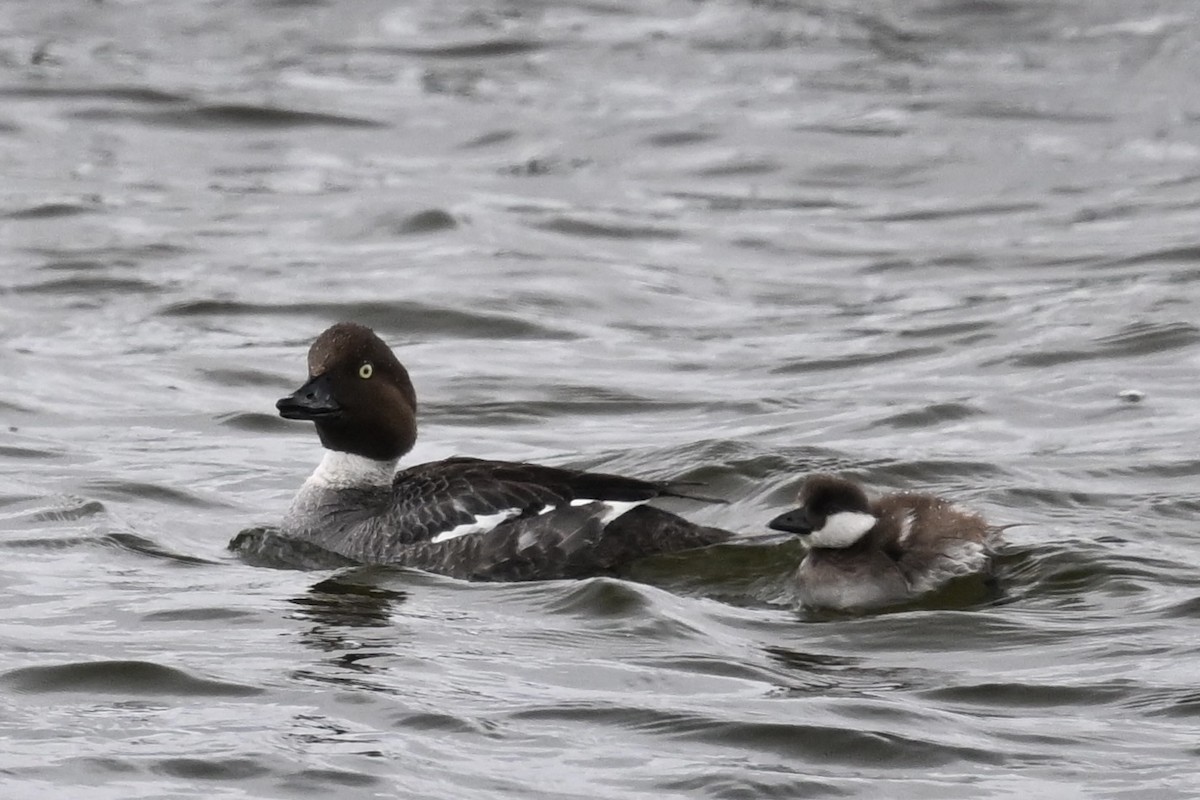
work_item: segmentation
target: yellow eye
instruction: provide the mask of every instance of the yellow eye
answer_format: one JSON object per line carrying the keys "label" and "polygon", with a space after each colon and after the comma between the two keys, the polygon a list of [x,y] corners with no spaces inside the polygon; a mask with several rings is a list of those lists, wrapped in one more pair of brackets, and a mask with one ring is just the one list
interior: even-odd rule
{"label": "yellow eye", "polygon": [[358,373],[361,379],[368,379],[372,377],[373,373],[373,365],[369,362],[365,362],[360,367]]}

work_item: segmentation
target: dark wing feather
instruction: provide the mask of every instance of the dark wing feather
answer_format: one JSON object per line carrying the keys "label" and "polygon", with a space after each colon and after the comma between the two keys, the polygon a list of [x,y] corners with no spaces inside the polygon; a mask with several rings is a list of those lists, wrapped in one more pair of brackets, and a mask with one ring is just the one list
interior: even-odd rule
{"label": "dark wing feather", "polygon": [[670,513],[647,506],[635,508],[603,527],[600,504],[561,507],[542,515],[508,521],[485,535],[465,535],[438,542],[419,542],[402,549],[394,563],[469,580],[492,580],[513,581],[559,579],[611,574],[641,557],[702,547],[731,539],[732,534],[720,529],[697,526]]}
{"label": "dark wing feather", "polygon": [[597,574],[594,570],[586,570],[587,554],[591,552],[602,535],[601,518],[589,508],[568,506],[545,514],[502,524],[488,534],[469,534],[438,542],[417,542],[398,552],[395,563],[468,580],[492,580],[515,581],[577,577],[584,574]]}
{"label": "dark wing feather", "polygon": [[[606,502],[636,502],[674,493],[668,485],[611,475],[520,463],[458,458],[411,467],[396,474],[392,487],[368,490],[344,489],[323,500],[313,513],[314,522],[290,534],[362,563],[394,563],[470,579],[517,580],[602,574],[637,556],[709,543],[699,527],[666,512],[638,506],[604,526]],[[495,528],[435,541],[438,535],[491,517]],[[598,501],[571,506],[571,501]]]}
{"label": "dark wing feather", "polygon": [[632,502],[673,494],[668,485],[602,473],[594,473],[515,462],[502,462],[465,458],[454,458],[413,467],[398,473],[393,484],[393,497],[388,511],[389,527],[406,542],[426,541],[460,525],[472,523],[479,517],[510,511],[513,516],[533,516],[549,507],[568,506],[574,499]]}

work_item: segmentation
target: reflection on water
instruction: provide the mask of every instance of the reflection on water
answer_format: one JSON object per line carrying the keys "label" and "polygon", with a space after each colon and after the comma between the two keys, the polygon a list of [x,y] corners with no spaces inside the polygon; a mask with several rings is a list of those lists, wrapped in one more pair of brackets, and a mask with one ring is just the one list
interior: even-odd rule
{"label": "reflection on water", "polygon": [[332,630],[339,630],[345,627],[379,627],[388,625],[392,618],[392,608],[406,599],[406,593],[364,583],[356,582],[356,578],[369,577],[370,569],[362,568],[339,574],[314,584],[306,594],[290,600],[299,608],[299,616],[312,620]]}

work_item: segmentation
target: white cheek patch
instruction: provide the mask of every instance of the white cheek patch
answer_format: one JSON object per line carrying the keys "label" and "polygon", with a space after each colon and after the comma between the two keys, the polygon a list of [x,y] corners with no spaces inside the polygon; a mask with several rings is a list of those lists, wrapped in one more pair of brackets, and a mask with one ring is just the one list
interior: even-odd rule
{"label": "white cheek patch", "polygon": [[444,541],[465,535],[489,532],[505,521],[521,514],[523,510],[515,508],[500,511],[493,514],[476,515],[474,520],[460,524],[453,528],[442,532],[433,537],[431,541],[435,543]]}
{"label": "white cheek patch", "polygon": [[826,548],[845,548],[854,544],[876,524],[877,520],[872,514],[846,511],[833,514],[827,517],[823,527],[812,532],[806,539],[811,547]]}

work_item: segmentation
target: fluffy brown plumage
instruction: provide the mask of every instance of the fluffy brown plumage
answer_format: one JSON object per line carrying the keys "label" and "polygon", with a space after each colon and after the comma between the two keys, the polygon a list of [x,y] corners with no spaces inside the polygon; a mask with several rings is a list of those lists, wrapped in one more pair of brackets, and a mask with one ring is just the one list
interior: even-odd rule
{"label": "fluffy brown plumage", "polygon": [[911,493],[889,494],[871,503],[863,489],[853,482],[830,475],[812,475],[806,481],[799,494],[799,507],[780,515],[768,524],[773,529],[797,533],[809,540],[810,549],[797,571],[798,592],[804,605],[840,609],[868,608],[904,602],[935,588],[958,576],[988,571],[998,534],[981,516],[935,496]]}

